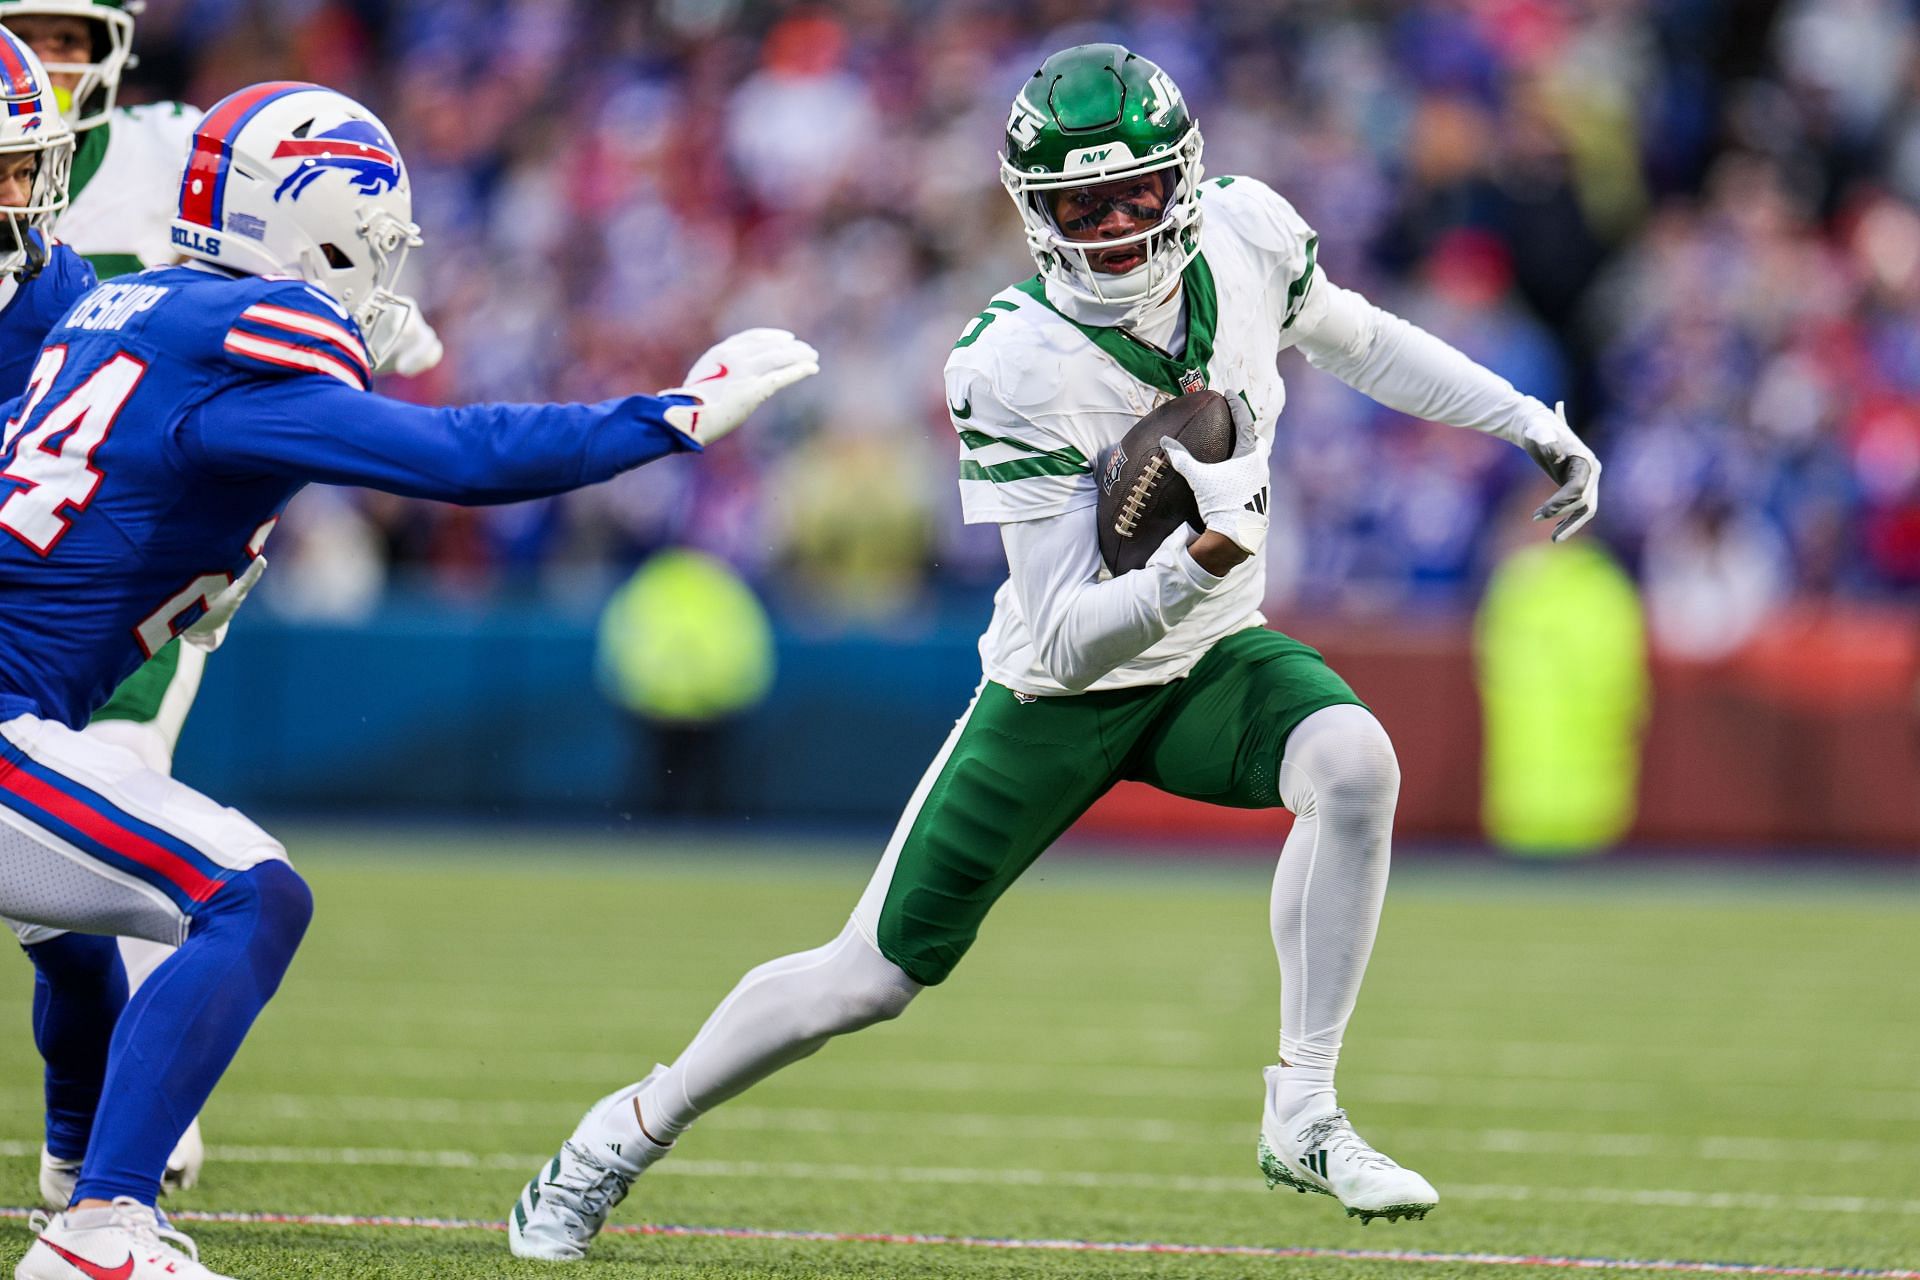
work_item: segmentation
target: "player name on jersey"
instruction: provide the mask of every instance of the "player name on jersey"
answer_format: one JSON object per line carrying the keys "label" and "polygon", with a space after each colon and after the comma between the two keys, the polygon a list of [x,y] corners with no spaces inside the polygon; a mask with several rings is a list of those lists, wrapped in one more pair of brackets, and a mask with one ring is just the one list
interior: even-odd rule
{"label": "player name on jersey", "polygon": [[66,326],[93,331],[118,330],[136,315],[151,310],[165,298],[169,291],[164,287],[145,284],[119,284],[109,283],[101,286],[81,300],[65,320]]}

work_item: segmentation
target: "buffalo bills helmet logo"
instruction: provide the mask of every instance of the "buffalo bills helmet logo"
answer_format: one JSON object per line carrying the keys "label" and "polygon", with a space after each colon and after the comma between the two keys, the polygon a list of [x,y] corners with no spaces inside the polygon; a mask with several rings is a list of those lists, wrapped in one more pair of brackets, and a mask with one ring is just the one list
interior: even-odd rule
{"label": "buffalo bills helmet logo", "polygon": [[302,162],[279,184],[274,193],[275,202],[288,195],[295,200],[328,169],[346,170],[356,190],[363,195],[377,195],[397,187],[403,178],[396,149],[376,125],[360,120],[350,120],[313,137],[284,139],[276,147],[273,158],[298,158]]}

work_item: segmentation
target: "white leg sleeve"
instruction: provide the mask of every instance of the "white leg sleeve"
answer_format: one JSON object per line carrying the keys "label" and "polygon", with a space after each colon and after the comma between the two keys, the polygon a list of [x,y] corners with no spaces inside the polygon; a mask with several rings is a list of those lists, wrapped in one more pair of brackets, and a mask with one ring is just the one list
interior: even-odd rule
{"label": "white leg sleeve", "polygon": [[1377,929],[1388,877],[1391,829],[1401,775],[1391,744],[1381,724],[1365,708],[1347,703],[1319,710],[1302,721],[1289,736],[1280,768],[1280,794],[1297,820],[1283,847],[1271,898],[1271,926],[1282,976],[1281,1056],[1287,1063],[1325,1074],[1329,1087],[1347,1023],[1353,1011]]}
{"label": "white leg sleeve", "polygon": [[740,1093],[777,1070],[817,1051],[832,1037],[899,1016],[922,987],[884,957],[850,923],[831,944],[774,960],[751,970],[717,1008],[687,1048],[644,1097],[646,1130],[656,1139],[668,1143],[706,1110]]}

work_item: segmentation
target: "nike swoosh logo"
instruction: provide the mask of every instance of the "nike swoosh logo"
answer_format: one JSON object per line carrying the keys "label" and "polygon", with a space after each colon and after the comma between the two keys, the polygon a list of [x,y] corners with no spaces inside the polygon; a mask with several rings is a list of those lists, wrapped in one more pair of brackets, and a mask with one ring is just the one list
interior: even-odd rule
{"label": "nike swoosh logo", "polygon": [[962,420],[970,418],[971,412],[970,397],[959,406],[954,406],[949,401],[949,409],[954,417]]}
{"label": "nike swoosh logo", "polygon": [[128,1280],[134,1269],[134,1261],[131,1254],[118,1267],[108,1268],[80,1257],[43,1238],[39,1242],[92,1280]]}
{"label": "nike swoosh logo", "polygon": [[716,372],[703,378],[696,380],[695,385],[708,381],[716,380],[727,376],[729,371],[725,364],[721,364],[718,368]]}

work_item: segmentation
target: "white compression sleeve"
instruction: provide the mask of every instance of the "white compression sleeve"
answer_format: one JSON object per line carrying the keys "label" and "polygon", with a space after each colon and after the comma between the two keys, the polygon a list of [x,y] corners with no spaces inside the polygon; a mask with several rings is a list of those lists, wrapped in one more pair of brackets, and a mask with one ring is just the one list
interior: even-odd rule
{"label": "white compression sleeve", "polygon": [[1328,1087],[1371,951],[1383,903],[1389,868],[1391,830],[1400,777],[1392,746],[1379,722],[1364,707],[1343,703],[1307,715],[1288,737],[1280,768],[1280,793],[1296,819],[1280,857],[1271,897],[1271,927],[1282,976],[1281,1056],[1287,1063],[1323,1074]]}
{"label": "white compression sleeve", "polygon": [[1081,690],[1158,642],[1203,599],[1230,579],[1207,574],[1185,548],[1196,535],[1184,527],[1174,532],[1144,568],[1101,582],[1095,506],[1090,506],[1040,519],[1000,525],[1015,594],[1032,636],[1037,657],[1047,672],[1069,690]]}
{"label": "white compression sleeve", "polygon": [[1519,446],[1530,427],[1553,436],[1566,428],[1542,402],[1518,392],[1509,382],[1433,335],[1378,307],[1359,294],[1332,284],[1319,277],[1296,323],[1299,348],[1316,368],[1329,372],[1383,404],[1414,417],[1485,432]]}
{"label": "white compression sleeve", "polygon": [[748,972],[711,1015],[691,1043],[645,1096],[647,1132],[660,1143],[669,1143],[707,1109],[731,1098],[781,1068],[816,1052],[832,1037],[898,1016],[922,987],[881,956],[851,922],[833,941],[822,947],[770,961]]}

